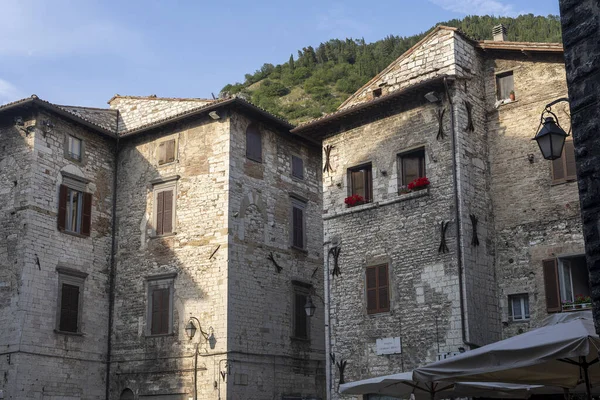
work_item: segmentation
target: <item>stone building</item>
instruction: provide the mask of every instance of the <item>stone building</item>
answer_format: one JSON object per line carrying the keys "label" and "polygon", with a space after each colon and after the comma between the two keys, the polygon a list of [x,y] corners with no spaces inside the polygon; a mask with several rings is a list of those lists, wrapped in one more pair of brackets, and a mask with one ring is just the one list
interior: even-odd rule
{"label": "stone building", "polygon": [[[11,399],[280,399],[323,398],[325,390],[322,288],[321,161],[320,146],[290,132],[290,124],[240,99],[206,100],[116,96],[108,109],[59,106],[35,97],[0,106],[0,374],[0,398]],[[318,306],[314,317],[308,319],[304,306],[311,297]]]}
{"label": "stone building", "polygon": [[[324,289],[329,301],[327,347],[332,356],[328,360],[328,387],[332,398],[343,397],[336,393],[343,369],[346,382],[410,370],[418,366],[510,336],[538,325],[549,313],[568,311],[577,294],[590,295],[583,255],[583,241],[572,142],[567,143],[562,158],[553,162],[544,161],[532,138],[540,127],[540,115],[546,104],[567,94],[562,46],[558,44],[507,42],[503,26],[495,29],[493,41],[475,41],[453,28],[438,27],[355,93],[336,112],[295,128],[291,131],[325,146],[323,184],[323,219],[325,243],[329,246],[324,269],[331,274]],[[568,109],[554,107],[564,128],[568,128]]]}

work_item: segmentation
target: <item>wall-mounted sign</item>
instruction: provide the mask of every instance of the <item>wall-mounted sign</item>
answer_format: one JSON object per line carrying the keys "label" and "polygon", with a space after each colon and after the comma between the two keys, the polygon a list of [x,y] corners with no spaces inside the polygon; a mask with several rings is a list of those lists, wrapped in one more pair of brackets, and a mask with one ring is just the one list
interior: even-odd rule
{"label": "wall-mounted sign", "polygon": [[382,338],[376,340],[376,349],[377,355],[394,354],[401,354],[401,341],[400,337],[392,337],[390,338]]}

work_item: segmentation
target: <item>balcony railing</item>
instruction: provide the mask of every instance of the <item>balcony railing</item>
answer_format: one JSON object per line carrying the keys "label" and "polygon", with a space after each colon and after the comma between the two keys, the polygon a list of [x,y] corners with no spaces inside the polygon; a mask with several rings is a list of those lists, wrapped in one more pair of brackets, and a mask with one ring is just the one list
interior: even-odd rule
{"label": "balcony railing", "polygon": [[569,304],[563,304],[562,307],[562,311],[564,312],[579,311],[586,309],[591,309],[592,307],[592,303],[582,303],[574,304],[576,303],[571,303]]}

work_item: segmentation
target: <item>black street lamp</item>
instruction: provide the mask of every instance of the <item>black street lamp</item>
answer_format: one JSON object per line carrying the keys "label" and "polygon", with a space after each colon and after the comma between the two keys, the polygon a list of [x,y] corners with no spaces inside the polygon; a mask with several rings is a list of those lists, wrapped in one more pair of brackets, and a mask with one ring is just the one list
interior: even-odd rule
{"label": "black street lamp", "polygon": [[315,313],[316,307],[312,301],[312,299],[310,295],[307,297],[306,303],[304,307],[307,316],[312,317]]}
{"label": "black street lamp", "polygon": [[568,101],[568,98],[560,98],[546,105],[544,110],[540,118],[540,124],[541,128],[532,140],[536,140],[544,158],[548,160],[554,160],[560,158],[562,153],[566,137],[570,135],[561,128],[558,118],[551,110],[551,106],[559,102]]}

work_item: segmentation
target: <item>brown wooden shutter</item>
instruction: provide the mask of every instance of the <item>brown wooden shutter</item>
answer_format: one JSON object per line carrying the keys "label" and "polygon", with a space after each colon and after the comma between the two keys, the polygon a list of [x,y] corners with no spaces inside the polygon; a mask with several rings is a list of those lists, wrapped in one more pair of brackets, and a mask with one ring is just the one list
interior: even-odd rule
{"label": "brown wooden shutter", "polygon": [[165,192],[160,192],[157,194],[156,215],[156,234],[158,235],[162,235],[163,233],[163,218],[164,200],[164,196]]}
{"label": "brown wooden shutter", "polygon": [[403,185],[407,185],[416,179],[420,177],[420,160],[418,157],[414,157],[410,156],[412,157],[407,157],[403,158]]}
{"label": "brown wooden shutter", "polygon": [[170,295],[170,291],[167,287],[162,289],[154,289],[152,292],[152,313],[151,334],[164,334],[169,333]]}
{"label": "brown wooden shutter", "polygon": [[78,322],[79,300],[79,287],[74,285],[63,284],[61,290],[61,305],[59,327],[59,331],[70,332],[78,332]]}
{"label": "brown wooden shutter", "polygon": [[561,157],[552,161],[552,169],[553,181],[556,182],[564,181],[565,177],[564,155],[564,151],[562,156]]}
{"label": "brown wooden shutter", "polygon": [[565,159],[565,171],[566,169],[565,178],[568,179],[576,179],[576,166],[574,150],[574,145],[572,140],[568,140],[570,141],[566,141],[564,145],[563,156]]}
{"label": "brown wooden shutter", "polygon": [[292,207],[293,217],[292,215],[293,225],[293,246],[300,248],[304,248],[303,218],[303,210],[297,207]]}
{"label": "brown wooden shutter", "polygon": [[300,157],[292,156],[292,175],[297,178],[302,179],[304,178],[303,171],[303,161]]}
{"label": "brown wooden shutter", "polygon": [[557,263],[557,259],[548,259],[543,261],[543,269],[545,292],[546,297],[547,311],[550,313],[561,311],[561,302],[559,286]]}
{"label": "brown wooden shutter", "polygon": [[163,142],[159,144],[158,149],[158,164],[160,165],[166,163],[166,142]]}
{"label": "brown wooden shutter", "polygon": [[166,142],[166,147],[165,152],[166,154],[165,159],[166,157],[166,162],[173,162],[175,159],[175,141],[174,139]]}
{"label": "brown wooden shutter", "polygon": [[260,132],[255,124],[251,124],[246,131],[246,155],[249,159],[260,162],[262,161],[262,140]]}
{"label": "brown wooden shutter", "polygon": [[294,314],[295,318],[294,331],[294,336],[298,338],[308,338],[308,330],[306,310],[304,308],[306,301],[306,295],[299,293],[295,293],[295,307]]}
{"label": "brown wooden shutter", "polygon": [[365,188],[364,183],[365,185],[364,170],[360,170],[356,171],[351,171],[351,191],[353,195],[359,195],[366,198],[365,192]]}
{"label": "brown wooden shutter", "polygon": [[389,299],[388,276],[388,265],[382,265],[378,267],[377,287],[378,285],[378,311],[380,312],[389,311]]}
{"label": "brown wooden shutter", "polygon": [[90,236],[91,230],[91,221],[92,199],[92,193],[83,193],[82,221],[81,230],[81,234],[85,236]]}
{"label": "brown wooden shutter", "polygon": [[60,231],[64,231],[66,227],[66,212],[68,197],[68,188],[64,185],[60,185],[59,192],[58,218],[57,221],[58,228]]}
{"label": "brown wooden shutter", "polygon": [[367,311],[369,314],[377,312],[377,267],[368,267],[366,270],[366,284],[367,306]]}
{"label": "brown wooden shutter", "polygon": [[366,201],[371,201],[373,197],[372,188],[372,171],[370,166],[366,169],[365,174],[365,184],[364,182],[365,188],[365,196],[364,196]]}
{"label": "brown wooden shutter", "polygon": [[163,191],[164,196],[163,219],[163,234],[168,233],[173,233],[173,218],[172,220],[173,212],[173,193],[172,189],[167,191]]}

